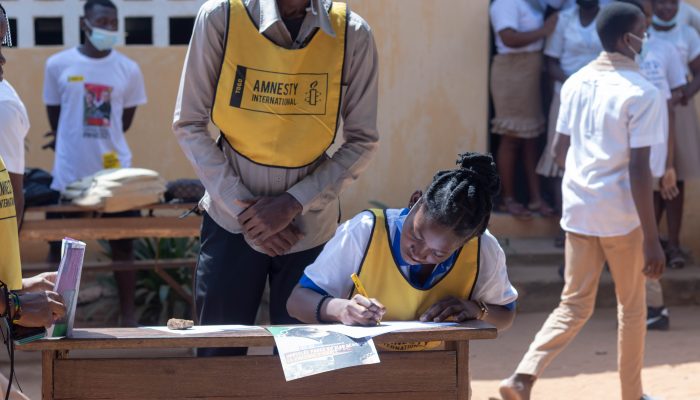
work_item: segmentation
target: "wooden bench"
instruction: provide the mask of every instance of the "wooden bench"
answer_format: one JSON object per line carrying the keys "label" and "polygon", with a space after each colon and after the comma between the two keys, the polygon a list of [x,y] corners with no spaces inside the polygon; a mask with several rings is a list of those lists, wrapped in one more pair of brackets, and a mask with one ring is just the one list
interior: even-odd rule
{"label": "wooden bench", "polygon": [[[51,241],[59,241],[66,237],[71,237],[80,240],[113,240],[144,237],[150,238],[199,237],[202,218],[193,213],[184,218],[180,216],[195,207],[197,203],[163,203],[143,206],[135,209],[142,212],[140,217],[98,218],[104,211],[98,207],[85,207],[68,204],[28,207],[25,212],[25,217],[20,232],[20,240]],[[178,294],[194,308],[194,301],[191,294],[175,281],[165,270],[175,268],[187,268],[194,269],[196,263],[195,259],[181,260],[154,259],[156,260],[138,260],[131,262],[88,262],[84,264],[85,271],[146,270],[153,270]],[[47,263],[23,264],[23,272],[26,276],[42,272],[56,270],[57,265]],[[58,219],[45,219],[46,213],[80,213],[87,214],[79,217]]]}
{"label": "wooden bench", "polygon": [[[16,347],[20,350],[42,351],[42,399],[190,399],[197,398],[319,400],[422,400],[426,399],[465,400],[469,399],[469,340],[492,339],[498,335],[494,327],[482,321],[471,321],[462,325],[424,330],[410,330],[386,334],[373,338],[376,343],[444,340],[447,344],[445,350],[417,352],[381,352],[381,363],[344,369],[286,382],[277,356],[214,357],[210,358],[182,357],[148,357],[147,349],[178,349],[202,347],[254,347],[275,345],[273,338],[266,330],[230,331],[221,333],[186,336],[143,328],[91,329],[75,329],[73,337],[57,340],[43,340]],[[139,358],[120,358],[118,350],[137,349],[145,355]],[[76,358],[72,358],[70,352],[76,350],[108,350],[113,350]]]}

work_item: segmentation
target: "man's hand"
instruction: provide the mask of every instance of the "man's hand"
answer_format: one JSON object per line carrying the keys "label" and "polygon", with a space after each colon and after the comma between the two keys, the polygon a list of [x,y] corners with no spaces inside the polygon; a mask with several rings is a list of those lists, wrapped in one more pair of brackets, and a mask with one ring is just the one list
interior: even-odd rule
{"label": "man's hand", "polygon": [[44,134],[44,138],[48,138],[51,140],[42,146],[42,150],[50,149],[55,151],[56,139],[56,133],[55,131],[51,131]]}
{"label": "man's hand", "polygon": [[16,324],[28,327],[48,327],[65,315],[66,309],[63,300],[59,294],[51,291],[41,291],[43,292],[28,293],[20,295],[21,309],[21,314],[20,318]]}
{"label": "man's hand", "polygon": [[653,240],[649,241],[645,240],[644,245],[644,260],[645,262],[643,271],[644,275],[651,279],[659,279],[663,273],[665,268],[665,255],[659,241],[657,240]]}
{"label": "man's hand", "polygon": [[280,256],[286,254],[297,242],[303,238],[303,235],[294,224],[290,224],[284,229],[261,243],[260,248],[270,257]]}
{"label": "man's hand", "polygon": [[327,306],[335,308],[337,303],[343,302],[336,313],[337,320],[345,325],[351,325],[374,326],[378,324],[386,312],[386,308],[379,302],[375,299],[369,299],[361,295],[357,294],[350,300],[340,299],[332,299],[329,303],[334,303]]}
{"label": "man's hand", "polygon": [[481,308],[474,302],[470,300],[462,299],[453,296],[449,296],[444,299],[439,301],[432,306],[420,317],[420,321],[427,322],[442,322],[448,319],[458,322],[477,319],[481,313]]}
{"label": "man's hand", "polygon": [[238,202],[248,206],[238,217],[238,221],[243,228],[246,238],[251,241],[257,246],[260,246],[272,236],[278,233],[290,225],[294,218],[301,213],[303,207],[294,197],[287,193],[273,197],[263,197],[253,201],[245,202],[238,200]]}
{"label": "man's hand", "polygon": [[661,195],[664,200],[671,200],[680,194],[680,192],[677,186],[677,177],[675,169],[671,167],[666,169],[664,176],[660,179],[660,189]]}
{"label": "man's hand", "polygon": [[29,278],[22,279],[22,293],[48,291],[52,291],[55,285],[56,280],[57,276],[57,272],[45,272]]}

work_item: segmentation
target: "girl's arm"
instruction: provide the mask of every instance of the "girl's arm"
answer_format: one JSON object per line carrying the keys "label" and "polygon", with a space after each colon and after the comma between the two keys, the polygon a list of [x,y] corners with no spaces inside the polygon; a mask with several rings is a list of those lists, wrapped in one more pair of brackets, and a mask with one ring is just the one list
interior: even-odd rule
{"label": "girl's arm", "polygon": [[553,81],[558,81],[563,83],[568,77],[565,73],[561,67],[560,59],[546,56],[547,70],[549,75]]}
{"label": "girl's arm", "polygon": [[505,45],[511,48],[517,48],[526,46],[539,40],[543,39],[553,32],[556,26],[558,13],[554,13],[546,19],[542,27],[532,31],[521,32],[511,28],[503,29],[497,33]]}
{"label": "girl's arm", "polygon": [[375,299],[369,299],[358,294],[349,300],[326,296],[313,290],[296,285],[287,302],[287,310],[291,316],[305,323],[342,323],[346,325],[364,325],[368,326],[377,325],[381,320],[386,311],[385,307]]}
{"label": "girl's arm", "polygon": [[689,64],[689,68],[693,76],[692,80],[683,90],[683,98],[682,103],[685,105],[689,99],[691,99],[700,89],[700,55],[693,60]]}
{"label": "girl's arm", "polygon": [[667,107],[668,111],[668,141],[666,165],[664,174],[660,182],[661,195],[664,200],[671,200],[677,196],[680,192],[677,186],[677,177],[674,165],[675,165],[675,113],[673,107],[673,95],[672,99],[668,101]]}
{"label": "girl's arm", "polygon": [[[482,310],[478,303],[474,301],[451,296],[439,301],[429,308],[420,318],[421,321],[427,322],[431,321],[436,322],[452,321],[461,322],[479,319],[482,315]],[[499,330],[506,330],[511,326],[516,314],[514,310],[510,310],[504,306],[487,304],[488,311],[484,316],[483,320],[492,324]]]}

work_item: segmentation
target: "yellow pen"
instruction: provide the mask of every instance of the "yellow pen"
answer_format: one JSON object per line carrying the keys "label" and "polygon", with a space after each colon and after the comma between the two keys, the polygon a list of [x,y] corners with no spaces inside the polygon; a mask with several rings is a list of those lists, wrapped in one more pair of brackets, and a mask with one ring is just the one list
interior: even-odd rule
{"label": "yellow pen", "polygon": [[369,299],[369,297],[362,283],[359,278],[359,277],[356,273],[352,273],[354,274],[351,274],[351,278],[354,283],[356,289],[359,294]]}
{"label": "yellow pen", "polygon": [[[369,299],[371,299],[370,298],[365,289],[357,274],[353,273],[352,275],[351,273],[351,278],[354,283],[356,289],[359,294]],[[380,325],[381,320],[377,320],[377,325]]]}

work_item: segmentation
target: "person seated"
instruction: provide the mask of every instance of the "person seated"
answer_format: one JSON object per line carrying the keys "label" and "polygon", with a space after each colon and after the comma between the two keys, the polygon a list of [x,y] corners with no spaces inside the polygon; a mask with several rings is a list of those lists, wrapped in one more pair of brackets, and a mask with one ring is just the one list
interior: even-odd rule
{"label": "person seated", "polygon": [[[364,211],[340,226],[314,263],[308,266],[287,302],[287,309],[291,316],[305,323],[342,323],[348,325],[375,325],[382,320],[463,321],[479,319],[494,324],[499,330],[508,329],[514,318],[517,293],[508,279],[504,253],[496,239],[486,230],[492,208],[492,199],[499,191],[500,181],[492,156],[475,153],[467,153],[459,156],[457,168],[438,172],[424,194],[420,192],[414,193],[414,204],[409,208]],[[352,273],[357,274],[371,298],[360,295],[353,286]]]}

